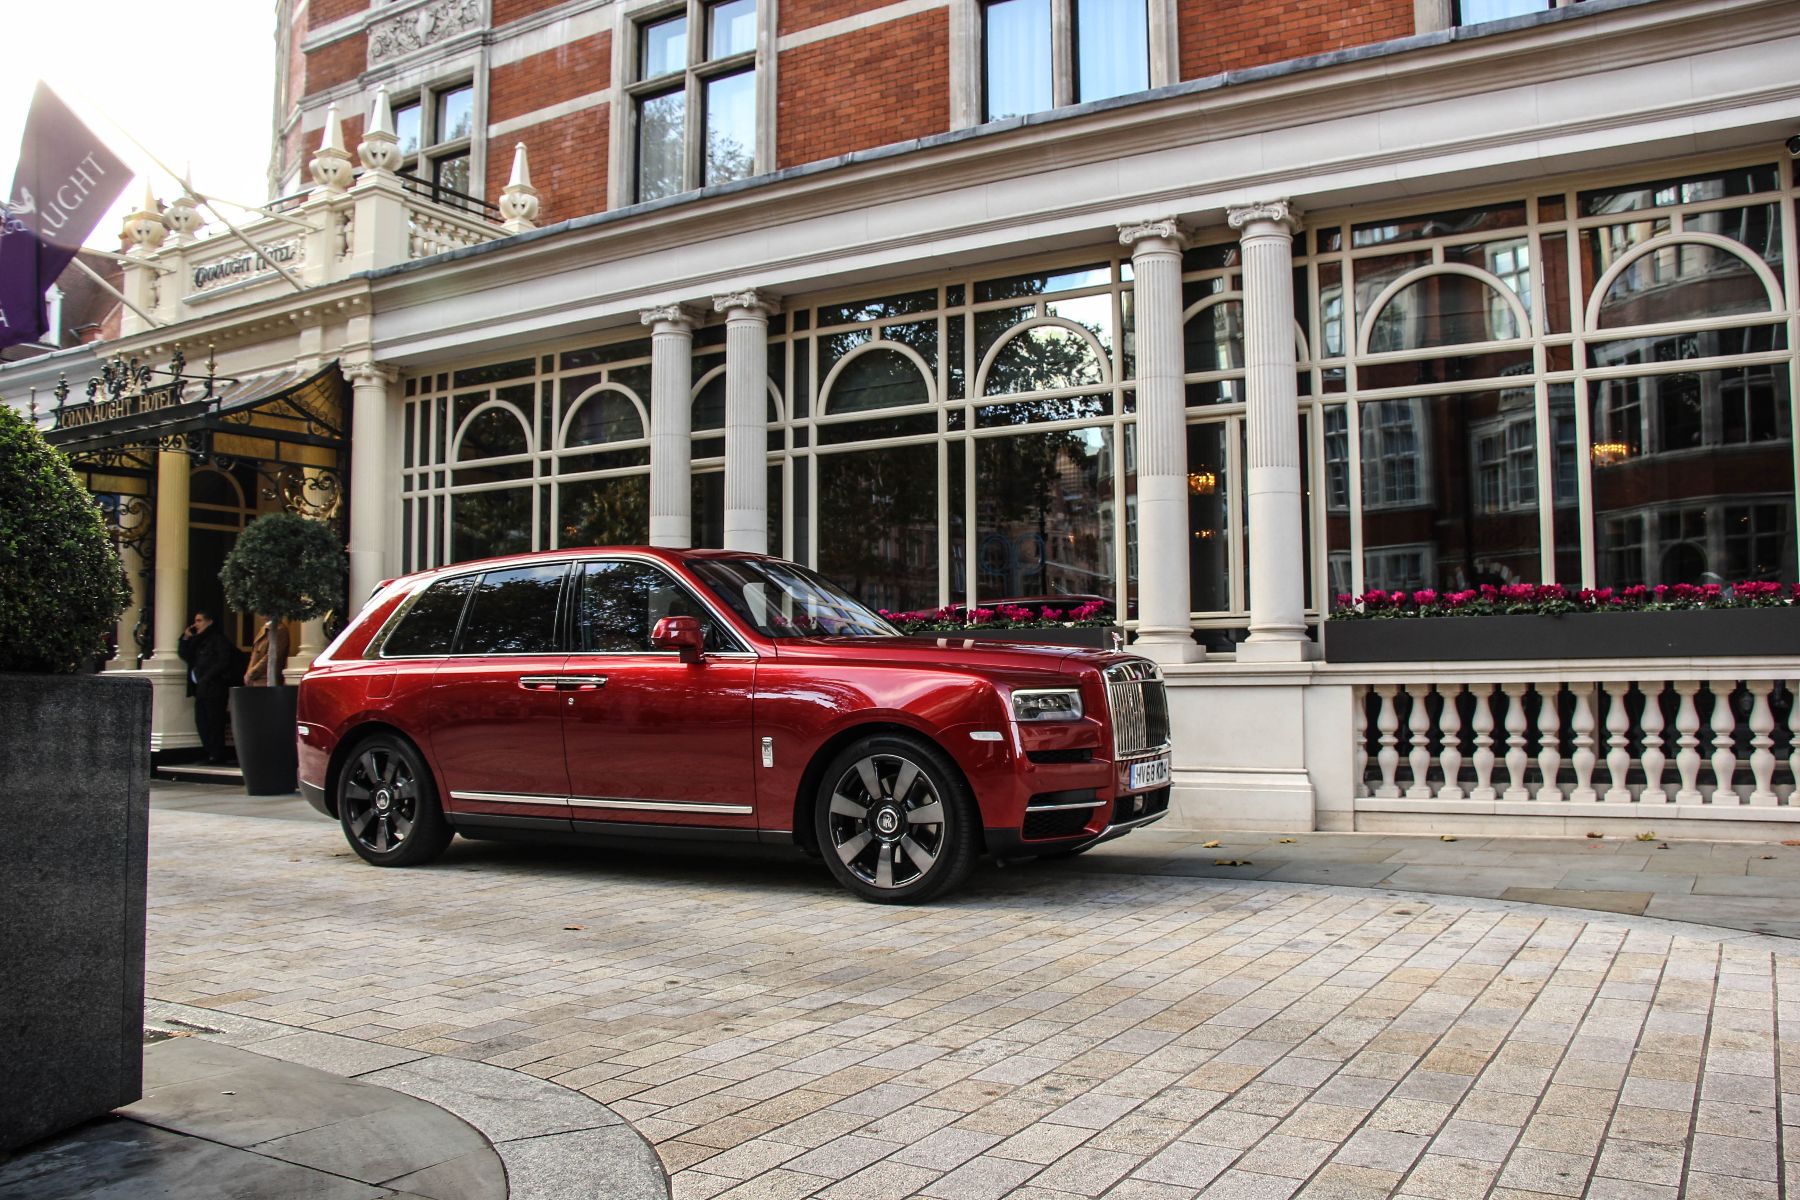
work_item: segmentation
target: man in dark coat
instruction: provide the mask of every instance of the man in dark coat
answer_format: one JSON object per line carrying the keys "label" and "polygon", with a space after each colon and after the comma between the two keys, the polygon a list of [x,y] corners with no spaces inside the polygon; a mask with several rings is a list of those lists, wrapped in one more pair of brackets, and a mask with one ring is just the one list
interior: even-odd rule
{"label": "man in dark coat", "polygon": [[209,612],[199,611],[181,637],[178,653],[189,668],[188,694],[194,697],[196,724],[207,762],[217,764],[226,762],[225,738],[228,692],[234,681],[236,653]]}

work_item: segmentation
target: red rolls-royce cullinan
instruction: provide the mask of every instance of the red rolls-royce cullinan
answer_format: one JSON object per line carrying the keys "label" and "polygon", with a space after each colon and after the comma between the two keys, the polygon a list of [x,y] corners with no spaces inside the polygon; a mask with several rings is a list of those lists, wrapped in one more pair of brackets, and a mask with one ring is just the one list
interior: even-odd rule
{"label": "red rolls-royce cullinan", "polygon": [[304,677],[298,697],[300,787],[315,808],[339,820],[354,851],[374,865],[406,866],[432,861],[452,838],[732,839],[794,845],[819,856],[852,893],[879,902],[922,902],[959,884],[982,852],[1000,858],[1070,854],[1161,818],[1169,807],[1169,719],[1163,680],[1154,663],[1121,653],[928,636],[906,637],[813,571],[775,558],[730,552],[594,547],[463,563],[386,583]]}

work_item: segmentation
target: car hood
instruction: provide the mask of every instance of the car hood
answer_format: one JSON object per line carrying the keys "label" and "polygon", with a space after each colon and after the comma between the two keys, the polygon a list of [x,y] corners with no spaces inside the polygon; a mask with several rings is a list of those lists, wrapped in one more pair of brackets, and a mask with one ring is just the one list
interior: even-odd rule
{"label": "car hood", "polygon": [[1080,665],[1101,667],[1125,657],[1111,652],[1057,645],[982,640],[947,634],[890,637],[828,637],[779,640],[775,642],[778,657],[825,660],[955,667],[1000,671],[1065,671]]}

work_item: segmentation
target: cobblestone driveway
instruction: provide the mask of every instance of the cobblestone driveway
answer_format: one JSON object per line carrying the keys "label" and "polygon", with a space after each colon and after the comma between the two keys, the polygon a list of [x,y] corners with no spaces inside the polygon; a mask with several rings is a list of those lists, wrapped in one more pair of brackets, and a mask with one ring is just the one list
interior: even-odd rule
{"label": "cobblestone driveway", "polygon": [[1632,918],[1441,897],[1410,897],[1281,883],[1084,873],[1073,863],[981,871],[954,901],[928,909],[890,909],[850,900],[813,865],[456,844],[437,868],[380,872],[351,857],[332,825],[160,810],[152,815],[150,995],[525,1070],[608,1102],[658,1146],[680,1198],[714,1197],[1196,1197],[1677,1197],[1743,1200],[1800,1193],[1800,1158],[1788,1153],[1800,1124],[1800,946],[1772,939]]}

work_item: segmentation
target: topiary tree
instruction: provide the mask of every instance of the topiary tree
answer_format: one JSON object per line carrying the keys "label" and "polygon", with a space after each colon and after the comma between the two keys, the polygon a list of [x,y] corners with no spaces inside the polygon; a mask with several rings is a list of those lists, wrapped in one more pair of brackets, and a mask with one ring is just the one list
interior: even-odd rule
{"label": "topiary tree", "polygon": [[281,622],[312,620],[343,606],[347,560],[339,541],[325,524],[288,513],[270,513],[256,519],[243,530],[219,574],[228,606],[239,612],[270,618],[269,685],[277,684],[277,666],[284,648],[285,630]]}
{"label": "topiary tree", "polygon": [[37,429],[11,408],[0,403],[0,631],[0,672],[74,673],[104,648],[104,637],[131,598],[128,580],[93,497],[78,479],[62,454],[46,443]]}

